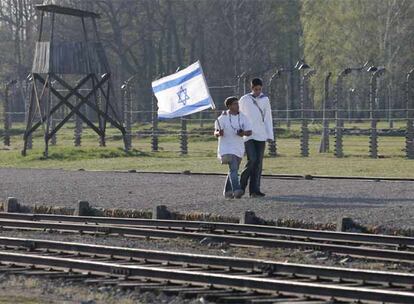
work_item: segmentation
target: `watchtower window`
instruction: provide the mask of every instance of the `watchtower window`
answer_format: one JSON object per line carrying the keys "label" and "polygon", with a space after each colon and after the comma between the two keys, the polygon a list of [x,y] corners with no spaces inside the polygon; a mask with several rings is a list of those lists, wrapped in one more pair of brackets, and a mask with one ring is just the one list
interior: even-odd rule
{"label": "watchtower window", "polygon": [[89,73],[101,74],[109,72],[104,55],[103,48],[99,40],[95,20],[99,15],[95,13],[81,10],[53,5],[39,5],[35,8],[41,12],[41,22],[38,41],[35,48],[35,52],[32,70],[33,73],[44,74],[50,73],[63,74],[91,74]]}

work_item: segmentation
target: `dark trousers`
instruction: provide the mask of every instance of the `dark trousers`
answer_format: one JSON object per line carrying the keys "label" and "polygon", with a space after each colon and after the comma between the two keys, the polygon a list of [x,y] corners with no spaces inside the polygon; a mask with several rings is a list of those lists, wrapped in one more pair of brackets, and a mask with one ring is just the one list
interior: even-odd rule
{"label": "dark trousers", "polygon": [[262,167],[265,148],[265,141],[248,140],[250,141],[245,142],[245,148],[247,156],[247,161],[246,165],[241,174],[240,183],[242,189],[245,190],[250,178],[249,189],[249,193],[255,193],[260,192],[260,183],[262,171]]}

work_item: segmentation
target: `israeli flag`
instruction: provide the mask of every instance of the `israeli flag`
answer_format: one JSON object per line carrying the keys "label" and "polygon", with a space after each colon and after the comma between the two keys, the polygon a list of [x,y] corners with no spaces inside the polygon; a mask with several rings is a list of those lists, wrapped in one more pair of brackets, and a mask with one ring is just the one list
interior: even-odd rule
{"label": "israeli flag", "polygon": [[214,109],[215,107],[214,103],[210,95],[200,62],[198,60],[197,62],[182,70],[174,74],[162,78],[152,82],[153,91],[158,101],[158,117],[161,119],[167,119],[185,116],[210,108]]}

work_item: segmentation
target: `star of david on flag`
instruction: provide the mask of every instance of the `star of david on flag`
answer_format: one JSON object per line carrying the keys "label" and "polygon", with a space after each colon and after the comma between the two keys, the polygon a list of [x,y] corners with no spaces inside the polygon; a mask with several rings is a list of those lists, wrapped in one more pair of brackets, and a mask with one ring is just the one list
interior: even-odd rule
{"label": "star of david on flag", "polygon": [[182,85],[180,88],[180,90],[177,94],[179,98],[179,99],[178,103],[182,103],[182,104],[186,105],[187,101],[188,100],[190,99],[188,95],[187,94],[187,89],[184,89]]}
{"label": "star of david on flag", "polygon": [[203,72],[200,62],[198,60],[197,62],[182,70],[174,74],[162,78],[152,82],[152,88],[155,96],[158,102],[158,117],[161,119],[166,119],[180,117],[188,115],[211,108],[214,110],[215,106],[210,94]]}

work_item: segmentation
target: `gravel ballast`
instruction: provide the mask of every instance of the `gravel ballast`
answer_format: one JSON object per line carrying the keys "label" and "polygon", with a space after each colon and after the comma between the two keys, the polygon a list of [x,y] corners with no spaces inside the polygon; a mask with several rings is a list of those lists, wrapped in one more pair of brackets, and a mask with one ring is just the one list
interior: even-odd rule
{"label": "gravel ballast", "polygon": [[10,196],[16,197],[22,205],[42,204],[75,207],[78,200],[88,200],[92,206],[108,208],[122,208],[151,209],[157,205],[166,205],[171,211],[186,212],[205,212],[228,216],[238,216],[246,210],[253,210],[258,216],[268,220],[282,218],[324,223],[335,222],[339,216],[348,216],[365,225],[381,225],[402,228],[414,228],[414,182],[393,181],[330,180],[324,179],[306,180],[262,179],[262,191],[268,194],[263,199],[250,199],[247,194],[242,200],[225,200],[222,196],[224,176],[212,176],[106,172],[96,172],[32,169],[0,169],[0,199],[4,200]]}

